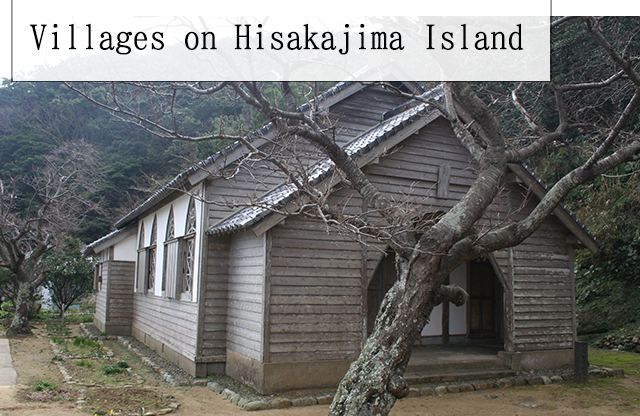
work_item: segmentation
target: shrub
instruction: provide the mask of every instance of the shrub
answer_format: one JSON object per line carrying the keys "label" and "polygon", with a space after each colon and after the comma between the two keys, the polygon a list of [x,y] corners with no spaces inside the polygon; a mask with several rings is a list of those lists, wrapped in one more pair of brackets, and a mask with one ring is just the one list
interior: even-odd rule
{"label": "shrub", "polygon": [[51,391],[55,389],[56,387],[54,384],[48,381],[40,381],[35,385],[34,390],[37,391],[42,391],[46,390],[47,391]]}
{"label": "shrub", "polygon": [[102,369],[102,373],[106,375],[121,374],[119,373],[125,372],[128,367],[129,369],[129,366],[125,361],[120,361],[115,364],[116,365],[111,365],[103,366]]}
{"label": "shrub", "polygon": [[89,361],[81,360],[77,362],[76,363],[77,366],[86,367],[91,367],[93,363]]}
{"label": "shrub", "polygon": [[75,346],[82,348],[95,348],[99,347],[99,343],[98,345],[95,341],[89,339],[80,337],[75,337],[72,343]]}

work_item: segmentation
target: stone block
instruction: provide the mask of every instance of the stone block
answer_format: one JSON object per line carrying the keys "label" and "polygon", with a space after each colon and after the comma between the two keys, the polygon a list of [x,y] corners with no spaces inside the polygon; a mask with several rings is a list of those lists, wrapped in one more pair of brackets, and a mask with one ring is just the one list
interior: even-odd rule
{"label": "stone block", "polygon": [[434,389],[430,387],[423,387],[419,389],[419,392],[420,396],[434,396],[436,393]]}
{"label": "stone block", "polygon": [[513,380],[514,387],[515,386],[519,386],[517,387],[526,386],[527,384],[527,382],[525,378],[521,376],[517,377]]}
{"label": "stone block", "polygon": [[526,378],[527,384],[530,385],[536,386],[537,385],[543,385],[544,383],[542,377],[538,376],[531,376]]}
{"label": "stone block", "polygon": [[292,400],[287,398],[277,398],[273,400],[271,404],[274,409],[282,409],[287,408],[292,406]]}
{"label": "stone block", "polygon": [[473,386],[470,384],[464,384],[460,386],[460,391],[463,392],[468,392],[473,391],[475,390]]}
{"label": "stone block", "polygon": [[298,398],[292,400],[292,406],[295,407],[301,407],[312,406],[317,404],[317,400],[313,397],[308,397],[307,396]]}
{"label": "stone block", "polygon": [[269,409],[271,408],[270,404],[262,401],[255,401],[247,403],[244,407],[243,405],[243,410],[248,411],[256,411]]}
{"label": "stone block", "polygon": [[460,391],[460,386],[456,385],[449,385],[451,386],[447,386],[447,392],[450,393],[459,393]]}
{"label": "stone block", "polygon": [[331,404],[334,398],[333,396],[329,395],[323,395],[325,396],[320,396],[316,397],[316,399],[319,405],[326,405]]}
{"label": "stone block", "polygon": [[513,385],[512,381],[508,379],[501,379],[496,382],[496,386],[498,389],[502,389],[512,387]]}
{"label": "stone block", "polygon": [[564,381],[563,377],[556,375],[552,376],[551,375],[550,380],[554,383],[560,383]]}
{"label": "stone block", "polygon": [[490,389],[494,388],[495,383],[493,382],[488,381],[485,381],[481,382],[476,382],[472,383],[472,384],[476,391],[477,390],[483,390]]}

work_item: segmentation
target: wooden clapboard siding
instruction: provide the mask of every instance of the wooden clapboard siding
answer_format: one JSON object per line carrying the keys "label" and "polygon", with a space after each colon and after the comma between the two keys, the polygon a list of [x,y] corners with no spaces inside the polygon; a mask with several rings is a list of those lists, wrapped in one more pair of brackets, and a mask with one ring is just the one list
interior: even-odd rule
{"label": "wooden clapboard siding", "polygon": [[388,111],[402,104],[406,99],[401,97],[394,93],[375,87],[368,87],[331,107],[330,114],[338,119],[335,122],[336,142],[343,144],[348,142],[381,122],[384,114]]}
{"label": "wooden clapboard siding", "polygon": [[[427,212],[449,211],[467,191],[475,179],[475,165],[468,152],[458,141],[453,134],[448,123],[442,119],[438,119],[422,130],[406,139],[377,162],[368,165],[363,169],[372,183],[393,200],[415,204]],[[371,277],[383,255],[385,248],[382,244],[375,244],[377,249],[367,249],[367,276]],[[437,189],[440,167],[444,164],[450,166],[447,197],[437,197]]]}
{"label": "wooden clapboard siding", "polygon": [[[493,254],[493,261],[505,282],[505,322],[508,333],[505,342],[509,349],[520,350],[566,348],[572,347],[575,326],[572,319],[574,311],[573,303],[572,258],[566,243],[567,231],[556,219],[548,219],[540,229],[520,245],[512,249],[501,250]],[[466,149],[458,143],[444,120],[437,120],[417,134],[408,138],[388,155],[380,159],[378,163],[365,167],[365,171],[372,182],[394,200],[408,200],[432,211],[446,211],[465,194],[475,179],[475,165]],[[479,224],[486,229],[509,217],[518,220],[524,218],[532,209],[534,200],[520,211],[524,190],[517,185],[513,184],[506,187],[503,194],[496,198]],[[440,167],[443,163],[450,166],[448,191],[445,198],[437,198],[436,193]],[[380,250],[367,250],[367,275],[372,276],[381,256]]]}
{"label": "wooden clapboard siding", "polygon": [[[108,275],[108,262],[102,262],[101,265],[102,269],[101,273],[102,279],[102,284],[101,289],[96,292],[96,308],[94,316],[97,321],[103,325],[106,323],[107,317],[108,287],[109,280]],[[104,326],[99,330],[104,331]]]}
{"label": "wooden clapboard siding", "polygon": [[227,297],[226,334],[227,340],[226,349],[257,360],[261,360],[263,351],[264,289],[265,257],[265,236],[256,237],[251,231],[245,231],[231,236],[229,251],[229,257]]}
{"label": "wooden clapboard siding", "polygon": [[572,348],[574,339],[574,297],[572,272],[573,264],[571,249],[566,243],[567,232],[555,218],[548,218],[538,231],[512,250],[513,293],[514,325],[513,332],[514,350],[518,351],[542,349],[551,349]]}
{"label": "wooden clapboard siding", "polygon": [[201,349],[199,353],[200,357],[213,358],[217,361],[224,361],[226,357],[227,308],[229,261],[229,245],[230,239],[227,235],[223,237],[209,237],[207,247],[207,260],[204,286],[204,312],[201,318],[202,332]]}
{"label": "wooden clapboard siding", "polygon": [[150,335],[156,340],[168,346],[190,360],[195,360],[196,354],[197,322],[198,305],[194,302],[182,301],[144,294],[136,293],[134,297],[133,320],[133,328]]}
{"label": "wooden clapboard siding", "polygon": [[[362,249],[359,243],[340,235],[334,230],[328,234],[325,225],[320,221],[296,217],[292,217],[270,230],[270,252],[269,341],[269,358],[271,362],[347,359],[355,358],[360,350],[362,338]],[[340,191],[333,197],[346,202],[347,191]],[[352,206],[360,202],[348,201]]]}
{"label": "wooden clapboard siding", "polygon": [[240,206],[246,205],[255,200],[269,190],[282,183],[284,178],[281,174],[275,173],[276,168],[262,163],[260,166],[248,170],[245,168],[240,169],[233,177],[228,179],[222,178],[210,179],[207,185],[207,200],[213,202],[208,205],[208,226],[212,226],[232,213]]}
{"label": "wooden clapboard siding", "polygon": [[[225,218],[240,206],[244,205],[259,197],[267,191],[281,184],[285,178],[273,164],[262,161],[253,165],[242,168],[235,172],[232,178],[226,179],[220,178],[210,179],[207,185],[207,200],[215,202],[209,205],[208,223],[210,227]],[[345,144],[382,121],[383,114],[389,110],[396,107],[406,100],[396,94],[377,87],[370,86],[331,107],[329,116],[333,119],[338,117],[334,131],[336,143]],[[308,166],[323,157],[316,148],[304,142],[297,145],[296,156],[303,158]],[[236,166],[235,164],[225,169],[228,173],[233,172]]]}
{"label": "wooden clapboard siding", "polygon": [[[107,319],[105,323],[112,325],[131,325],[133,310],[133,298],[135,275],[135,263],[128,261],[121,261],[109,260],[104,263],[107,269],[108,281],[107,286],[108,294]],[[103,279],[103,288],[105,287]]]}

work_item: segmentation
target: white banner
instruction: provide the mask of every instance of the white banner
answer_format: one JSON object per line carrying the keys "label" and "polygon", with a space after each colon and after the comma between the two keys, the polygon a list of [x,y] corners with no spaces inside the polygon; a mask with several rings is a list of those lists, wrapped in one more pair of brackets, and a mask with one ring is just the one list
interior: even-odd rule
{"label": "white banner", "polygon": [[350,16],[345,17],[301,16],[236,17],[192,16],[138,17],[111,13],[100,15],[40,15],[32,9],[30,13],[15,13],[13,25],[13,76],[15,81],[149,81],[194,80],[208,81],[241,80],[265,81],[288,80],[292,81],[387,80],[543,81],[549,79],[550,55],[549,16],[392,17]]}

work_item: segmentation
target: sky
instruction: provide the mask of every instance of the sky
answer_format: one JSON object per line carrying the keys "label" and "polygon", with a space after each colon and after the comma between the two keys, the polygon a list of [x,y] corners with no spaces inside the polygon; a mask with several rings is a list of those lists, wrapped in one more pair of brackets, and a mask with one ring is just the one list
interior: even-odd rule
{"label": "sky", "polygon": [[[12,73],[11,57],[12,31],[12,14],[14,26],[19,22],[23,23],[31,17],[41,23],[43,16],[53,22],[53,16],[66,16],[78,14],[84,16],[102,16],[109,14],[117,16],[166,16],[191,15],[242,16],[245,11],[250,10],[255,16],[264,16],[272,14],[274,10],[295,10],[296,15],[315,15],[318,11],[311,2],[301,6],[299,1],[295,1],[295,7],[287,7],[295,0],[277,0],[276,5],[283,4],[274,8],[274,3],[257,0],[246,0],[239,2],[206,2],[195,0],[184,0],[180,2],[161,0],[138,0],[134,2],[122,0],[113,0],[107,9],[103,3],[74,0],[60,0],[53,2],[49,0],[0,0],[0,46],[0,78],[10,78]],[[640,2],[631,2],[627,0],[611,0],[604,2],[597,0],[554,0],[552,10],[550,1],[522,2],[515,2],[511,0],[491,0],[480,2],[476,0],[456,0],[449,2],[439,2],[439,6],[427,1],[417,3],[410,1],[391,3],[380,0],[369,3],[366,12],[373,16],[407,16],[411,15],[434,16],[450,16],[458,14],[461,9],[466,16],[485,15],[518,16],[559,15],[640,15]],[[346,2],[339,0],[325,0],[322,11],[339,9],[344,16],[362,15],[362,11],[357,2]],[[20,43],[14,38],[14,47]],[[14,37],[19,32],[14,27]],[[332,2],[338,6],[331,7]]]}

